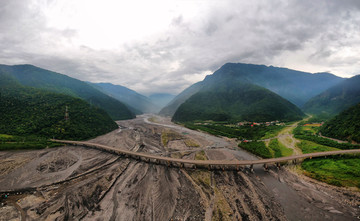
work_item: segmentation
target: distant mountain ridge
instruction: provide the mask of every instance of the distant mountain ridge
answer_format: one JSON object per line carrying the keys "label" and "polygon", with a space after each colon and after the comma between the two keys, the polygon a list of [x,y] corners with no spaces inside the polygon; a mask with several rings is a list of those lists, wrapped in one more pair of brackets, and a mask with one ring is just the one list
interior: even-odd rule
{"label": "distant mountain ridge", "polygon": [[311,99],[305,104],[303,109],[307,112],[314,114],[326,114],[333,115],[337,114],[346,109],[360,102],[360,74],[351,78],[347,79],[332,87],[328,89],[322,93],[316,96]]}
{"label": "distant mountain ridge", "polygon": [[138,114],[147,113],[154,113],[158,112],[160,108],[156,105],[147,97],[138,93],[137,92],[126,87],[120,85],[116,85],[109,83],[89,83],[106,94],[122,102],[130,107],[130,109],[133,108],[138,111],[137,112]]}
{"label": "distant mountain ridge", "polygon": [[211,75],[207,76],[203,82],[199,82],[186,89],[176,97],[165,107],[160,112],[160,114],[169,116],[173,115],[178,107],[190,97],[199,91],[209,77],[220,80],[225,77],[231,76],[235,79],[245,79],[254,84],[268,89],[274,92],[300,107],[308,100],[314,96],[322,92],[328,88],[344,80],[344,79],[328,73],[321,73],[313,74],[289,69],[270,66],[238,63],[227,63]]}
{"label": "distant mountain ridge", "polygon": [[13,77],[22,85],[41,89],[45,89],[53,92],[65,94],[83,99],[91,104],[103,109],[115,120],[131,119],[136,116],[121,102],[107,95],[84,82],[65,75],[47,70],[31,65],[16,65],[12,66],[4,65],[0,65],[0,72],[6,73]]}
{"label": "distant mountain ridge", "polygon": [[204,81],[198,84],[202,85],[201,89],[180,105],[173,116],[172,120],[178,122],[186,122],[200,120],[229,121],[243,121],[241,120],[262,122],[279,120],[284,121],[300,120],[304,115],[300,109],[290,102],[280,96],[269,90],[251,83],[247,79],[242,79],[229,75],[219,79],[213,75],[207,77]]}
{"label": "distant mountain ridge", "polygon": [[[162,108],[166,106],[173,98],[174,100],[175,95],[164,93],[155,93],[157,94],[152,94],[149,96],[148,96],[152,102],[158,106],[158,107]],[[157,110],[160,111],[160,110],[161,109]]]}

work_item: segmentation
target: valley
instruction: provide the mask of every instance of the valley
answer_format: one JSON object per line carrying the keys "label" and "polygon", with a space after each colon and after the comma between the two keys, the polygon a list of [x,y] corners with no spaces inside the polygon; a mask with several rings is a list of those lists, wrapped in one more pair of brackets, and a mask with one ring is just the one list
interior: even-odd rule
{"label": "valley", "polygon": [[360,221],[360,0],[335,1],[285,0],[265,1],[225,1],[181,0],[169,1],[1,0],[0,5],[0,205],[0,221],[59,221],[63,220],[110,221],[199,221],[260,221],[265,220],[288,221]]}
{"label": "valley", "polygon": [[[2,194],[14,190],[2,203],[6,204],[0,208],[1,217],[18,219],[22,217],[28,220],[64,219],[69,220],[202,220],[298,220],[298,219],[311,220],[327,219],[332,220],[356,220],[360,213],[360,193],[327,185],[295,173],[297,165],[289,165],[281,168],[271,167],[266,173],[260,165],[254,167],[254,172],[245,167],[238,171],[228,171],[169,167],[122,157],[94,149],[67,145],[68,146],[29,151],[0,151],[0,190]],[[234,139],[219,137],[193,130],[171,123],[170,119],[153,115],[143,115],[131,120],[117,121],[119,128],[107,134],[88,140],[90,142],[137,152],[183,159],[224,160],[254,160],[258,158],[250,153],[239,149]],[[285,136],[284,134],[279,136],[279,141]]]}

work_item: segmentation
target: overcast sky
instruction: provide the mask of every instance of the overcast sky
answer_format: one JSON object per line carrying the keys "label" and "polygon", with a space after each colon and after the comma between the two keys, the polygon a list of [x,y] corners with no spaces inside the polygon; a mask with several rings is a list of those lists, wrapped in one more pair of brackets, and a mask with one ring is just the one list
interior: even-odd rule
{"label": "overcast sky", "polygon": [[238,62],[271,65],[311,72],[329,72],[346,78],[360,73],[360,0],[354,0],[197,0],[33,0],[0,0],[0,64],[31,64],[65,74],[82,80],[96,82],[109,82],[125,86],[147,95],[158,92],[177,94],[188,86],[203,79],[205,75],[210,74],[227,62]]}

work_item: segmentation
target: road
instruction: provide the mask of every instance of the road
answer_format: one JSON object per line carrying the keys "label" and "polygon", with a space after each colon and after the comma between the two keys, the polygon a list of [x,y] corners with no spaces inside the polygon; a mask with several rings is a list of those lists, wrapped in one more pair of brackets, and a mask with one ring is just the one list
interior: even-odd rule
{"label": "road", "polygon": [[255,160],[234,160],[230,161],[218,160],[200,160],[182,159],[167,157],[159,156],[145,153],[129,151],[129,150],[122,149],[94,143],[77,141],[59,140],[54,139],[51,141],[73,145],[79,145],[94,148],[113,153],[142,160],[146,162],[152,160],[159,161],[167,163],[171,163],[188,164],[199,166],[212,166],[210,165],[219,166],[243,166],[260,164],[264,164],[277,163],[295,160],[299,159],[312,158],[326,156],[346,154],[356,154],[360,153],[360,149],[344,150],[334,151],[320,152],[304,154],[296,155],[285,157],[265,159]]}

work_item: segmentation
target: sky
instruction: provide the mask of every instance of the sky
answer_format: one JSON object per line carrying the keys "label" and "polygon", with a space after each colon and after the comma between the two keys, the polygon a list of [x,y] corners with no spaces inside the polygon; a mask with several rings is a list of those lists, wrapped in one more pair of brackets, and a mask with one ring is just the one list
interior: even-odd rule
{"label": "sky", "polygon": [[14,0],[0,0],[0,63],[9,65],[22,64],[30,64],[64,74],[84,81],[105,82],[122,85],[147,95],[154,93],[166,93],[177,94],[190,85],[202,80],[228,62],[235,62],[270,65],[314,73],[319,72],[330,72],[341,77],[350,77],[360,73],[360,0],[354,0],[177,0]]}

